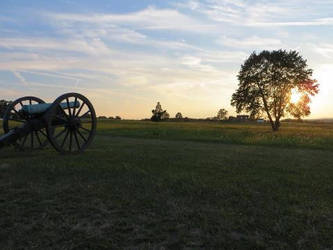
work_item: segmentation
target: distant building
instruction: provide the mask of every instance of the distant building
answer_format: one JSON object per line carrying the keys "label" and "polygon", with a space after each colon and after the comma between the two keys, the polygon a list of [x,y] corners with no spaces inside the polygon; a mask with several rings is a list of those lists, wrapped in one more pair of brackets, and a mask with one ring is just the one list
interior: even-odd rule
{"label": "distant building", "polygon": [[257,119],[257,123],[264,123],[266,121],[263,119]]}
{"label": "distant building", "polygon": [[242,121],[247,120],[249,120],[249,115],[237,115],[236,120]]}
{"label": "distant building", "polygon": [[249,119],[249,115],[238,115],[236,117],[232,116],[231,117],[230,115],[228,120],[231,121],[248,121]]}

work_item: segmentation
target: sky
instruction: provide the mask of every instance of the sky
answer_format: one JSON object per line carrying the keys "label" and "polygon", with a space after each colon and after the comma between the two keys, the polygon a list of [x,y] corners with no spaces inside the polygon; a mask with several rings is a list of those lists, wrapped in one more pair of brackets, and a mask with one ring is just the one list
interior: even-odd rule
{"label": "sky", "polygon": [[333,0],[149,0],[55,0],[51,1],[39,0],[0,0],[0,99],[14,99],[27,95],[33,95],[50,102],[63,93],[70,92],[78,92],[87,96],[93,103],[98,115],[114,116],[119,115],[124,118],[131,119],[149,118],[158,100],[173,118],[178,111],[184,116],[202,118],[213,117],[221,107],[227,109],[230,115],[235,114],[235,109],[230,106],[231,95],[238,88],[237,75],[244,60],[254,51],[279,49],[296,50],[306,59],[320,85],[320,93],[312,99],[310,118],[322,118],[333,117],[333,26]]}

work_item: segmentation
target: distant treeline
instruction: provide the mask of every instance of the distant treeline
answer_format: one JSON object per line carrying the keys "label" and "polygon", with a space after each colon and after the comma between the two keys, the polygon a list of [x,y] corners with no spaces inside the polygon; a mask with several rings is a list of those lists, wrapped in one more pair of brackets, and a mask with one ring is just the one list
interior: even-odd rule
{"label": "distant treeline", "polygon": [[103,116],[98,116],[98,119],[102,119],[107,120],[105,119],[112,120],[120,120],[123,119],[119,116],[111,117],[113,116],[109,117]]}
{"label": "distant treeline", "polygon": [[285,119],[281,121],[284,122],[302,122],[306,123],[309,122],[314,123],[312,122],[317,123],[333,123],[333,118],[324,118],[322,119],[305,119],[301,120],[295,119]]}
{"label": "distant treeline", "polygon": [[[242,120],[231,120],[227,119],[223,120],[216,119],[215,117],[211,118],[190,118],[187,117],[183,118],[170,118],[162,120],[164,122],[222,122],[226,123],[243,122],[257,122],[257,120],[249,120],[251,119],[240,121]],[[143,121],[151,121],[151,119],[147,118],[143,119],[141,120]]]}

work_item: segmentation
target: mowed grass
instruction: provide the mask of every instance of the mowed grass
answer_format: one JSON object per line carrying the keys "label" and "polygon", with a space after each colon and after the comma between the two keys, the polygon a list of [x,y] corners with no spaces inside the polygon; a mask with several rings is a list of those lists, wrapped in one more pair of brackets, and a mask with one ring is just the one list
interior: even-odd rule
{"label": "mowed grass", "polygon": [[157,123],[132,121],[100,121],[94,144],[82,155],[59,155],[50,148],[43,151],[27,152],[16,152],[12,147],[0,150],[0,249],[295,249],[333,249],[333,124],[284,124],[280,132],[272,133],[267,125],[215,123]]}
{"label": "mowed grass", "polygon": [[273,133],[269,124],[247,123],[213,122],[170,122],[158,123],[130,121],[118,121],[111,122],[102,120],[99,124],[99,130],[109,135],[142,138],[149,138],[173,140],[186,140],[206,142],[214,142],[226,144],[238,144],[253,145],[274,146],[286,148],[287,147],[295,148],[296,147],[329,150],[333,150],[333,123],[312,123],[308,122],[300,123],[283,123],[279,132]]}

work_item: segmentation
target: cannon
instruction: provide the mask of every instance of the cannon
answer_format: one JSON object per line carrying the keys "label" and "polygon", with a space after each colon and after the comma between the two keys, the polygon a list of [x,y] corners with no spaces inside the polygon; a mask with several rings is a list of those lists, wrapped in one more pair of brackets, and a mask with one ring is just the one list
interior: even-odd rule
{"label": "cannon", "polygon": [[11,103],[8,107],[3,117],[3,129],[5,134],[0,137],[0,148],[7,146],[12,145],[21,150],[28,150],[41,149],[51,144],[55,150],[61,153],[74,153],[83,152],[92,142],[96,132],[96,126],[97,122],[96,115],[94,108],[90,101],[83,95],[76,93],[67,93],[59,97],[52,103],[46,103],[40,98],[29,96],[20,98]]}

